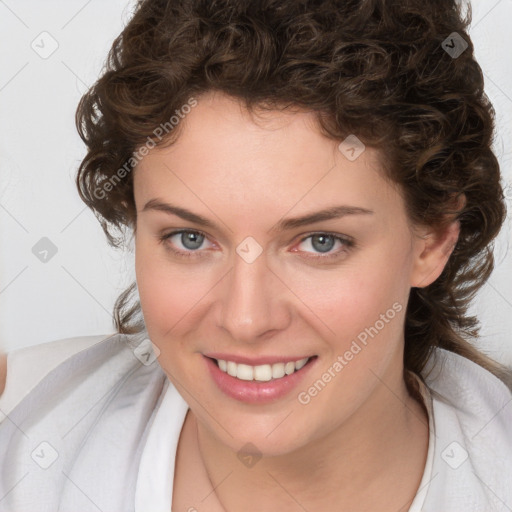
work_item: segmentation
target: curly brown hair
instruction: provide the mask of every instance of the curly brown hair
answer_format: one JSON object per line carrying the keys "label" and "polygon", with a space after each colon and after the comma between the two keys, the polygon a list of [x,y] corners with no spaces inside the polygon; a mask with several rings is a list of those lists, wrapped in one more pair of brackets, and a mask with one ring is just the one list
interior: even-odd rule
{"label": "curly brown hair", "polygon": [[[155,129],[167,122],[189,99],[216,89],[242,101],[248,110],[299,108],[316,113],[323,132],[337,142],[354,133],[364,144],[380,149],[387,177],[401,186],[409,218],[413,224],[441,226],[450,212],[460,221],[460,237],[440,277],[428,287],[411,289],[405,320],[404,374],[410,390],[412,385],[405,370],[420,374],[435,346],[454,352],[482,365],[512,387],[511,372],[474,347],[479,328],[478,319],[467,314],[470,303],[493,269],[493,243],[506,215],[498,161],[491,148],[496,113],[484,92],[483,72],[474,57],[472,42],[467,32],[472,17],[470,4],[465,14],[456,0],[217,0],[140,0],[129,23],[114,41],[101,77],[80,100],[76,115],[77,130],[89,150],[78,169],[77,184],[81,198],[95,212],[111,244],[119,247],[127,231],[134,229],[136,217],[131,170],[136,162],[132,154],[143,144],[169,145],[179,136],[180,124],[163,139]],[[114,320],[119,333],[133,333],[144,328],[134,283],[115,303]],[[463,51],[459,56],[447,51],[456,42]],[[464,197],[461,208],[454,210],[454,200]]]}

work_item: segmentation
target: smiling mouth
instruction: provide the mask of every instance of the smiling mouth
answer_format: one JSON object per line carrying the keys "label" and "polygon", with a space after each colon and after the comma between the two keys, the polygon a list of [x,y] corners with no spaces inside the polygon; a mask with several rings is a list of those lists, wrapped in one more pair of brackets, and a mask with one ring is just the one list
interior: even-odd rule
{"label": "smiling mouth", "polygon": [[265,382],[277,380],[296,373],[313,360],[318,357],[315,355],[298,360],[279,363],[257,365],[253,366],[209,357],[217,366],[221,371],[231,376],[240,380],[249,381]]}

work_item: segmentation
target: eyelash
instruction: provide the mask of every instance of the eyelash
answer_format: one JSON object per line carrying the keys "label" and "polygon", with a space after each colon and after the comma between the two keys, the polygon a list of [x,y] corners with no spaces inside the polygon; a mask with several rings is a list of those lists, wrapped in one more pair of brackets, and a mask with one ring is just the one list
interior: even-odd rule
{"label": "eyelash", "polygon": [[[327,232],[312,232],[300,239],[298,243],[299,244],[316,235],[331,236],[336,241],[340,241],[344,247],[336,252],[323,255],[312,255],[311,253],[307,253],[306,259],[329,261],[334,259],[338,259],[345,253],[355,248],[356,246],[355,242],[350,238]],[[179,257],[186,258],[198,258],[207,257],[204,253],[198,250],[194,251],[190,250],[186,251],[177,250],[168,243],[168,250]],[[160,243],[165,243],[173,236],[185,233],[192,233],[200,235],[207,239],[209,239],[207,235],[201,231],[197,230],[177,230],[158,237]]]}

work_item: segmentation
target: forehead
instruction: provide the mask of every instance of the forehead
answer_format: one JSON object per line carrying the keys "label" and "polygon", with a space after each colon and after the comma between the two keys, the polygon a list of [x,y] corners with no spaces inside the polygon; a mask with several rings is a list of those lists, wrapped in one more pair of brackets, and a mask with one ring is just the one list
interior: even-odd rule
{"label": "forehead", "polygon": [[185,198],[196,205],[202,212],[206,212],[205,206],[223,206],[227,204],[239,214],[252,215],[263,210],[280,217],[290,210],[298,214],[325,206],[345,204],[374,210],[396,199],[397,193],[382,175],[377,150],[368,147],[355,161],[350,161],[338,149],[339,143],[322,135],[315,113],[297,110],[287,111],[256,111],[254,116],[245,109],[240,101],[219,93],[212,93],[201,97],[182,122],[177,140],[170,147],[151,150],[136,167],[134,176],[136,200],[169,199]]}

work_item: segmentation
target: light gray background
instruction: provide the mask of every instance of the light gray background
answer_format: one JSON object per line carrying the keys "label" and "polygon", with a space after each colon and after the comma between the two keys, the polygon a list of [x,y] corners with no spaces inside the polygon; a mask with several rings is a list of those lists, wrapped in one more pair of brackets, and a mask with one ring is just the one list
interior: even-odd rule
{"label": "light gray background", "polygon": [[[80,97],[97,78],[112,42],[130,18],[135,1],[119,0],[0,0],[0,349],[10,350],[66,337],[114,333],[111,317],[112,306],[117,296],[133,279],[133,254],[109,248],[98,222],[79,200],[74,183],[74,175],[86,151],[74,126],[74,113]],[[512,0],[473,0],[473,21],[470,33],[476,46],[476,53],[485,74],[487,92],[497,111],[498,128],[495,147],[502,166],[508,206],[512,210],[512,47]],[[497,267],[490,281],[480,293],[474,311],[479,314],[483,325],[481,347],[493,357],[512,366],[512,253],[508,248],[511,232],[511,214],[499,238],[496,249]],[[45,236],[58,249],[55,255],[48,254],[46,262],[41,261],[31,250]],[[48,52],[58,44],[58,49],[48,57],[43,52]]]}

